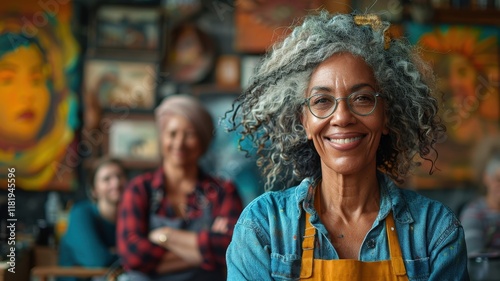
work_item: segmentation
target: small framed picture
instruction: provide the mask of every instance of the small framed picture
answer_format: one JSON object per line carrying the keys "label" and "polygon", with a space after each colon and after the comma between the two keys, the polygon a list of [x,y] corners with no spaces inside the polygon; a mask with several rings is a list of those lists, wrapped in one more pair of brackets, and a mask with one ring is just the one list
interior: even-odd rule
{"label": "small framed picture", "polygon": [[120,159],[127,163],[159,163],[160,157],[160,152],[159,139],[157,127],[153,116],[137,115],[129,114],[131,115],[119,115],[112,117],[108,116],[109,126],[109,132],[105,140],[103,152],[112,157]]}
{"label": "small framed picture", "polygon": [[217,85],[224,87],[240,87],[240,61],[238,56],[234,55],[222,55],[217,59],[216,70],[216,81]]}
{"label": "small framed picture", "polygon": [[151,110],[155,105],[156,99],[157,63],[152,61],[130,61],[99,58],[86,59],[84,70],[84,95],[94,95],[101,109],[105,110],[119,107],[121,108],[125,107],[132,110]]}
{"label": "small framed picture", "polygon": [[161,9],[156,7],[142,6],[110,5],[102,5],[95,11],[94,25],[91,46],[98,49],[116,49],[146,51],[159,51],[161,42],[162,18]]}

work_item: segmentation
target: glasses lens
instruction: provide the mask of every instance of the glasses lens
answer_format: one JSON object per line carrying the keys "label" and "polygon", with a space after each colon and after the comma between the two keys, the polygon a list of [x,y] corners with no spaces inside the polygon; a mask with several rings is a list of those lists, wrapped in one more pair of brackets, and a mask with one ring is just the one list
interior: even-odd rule
{"label": "glasses lens", "polygon": [[361,92],[356,92],[349,95],[348,100],[351,110],[355,113],[359,115],[367,115],[372,113],[375,108],[377,102],[377,98],[374,92],[368,91],[359,91]]}
{"label": "glasses lens", "polygon": [[311,112],[311,113],[317,117],[321,118],[326,117],[333,113],[335,109],[336,101],[334,97],[329,95],[314,95],[309,98],[309,101],[308,105]]}

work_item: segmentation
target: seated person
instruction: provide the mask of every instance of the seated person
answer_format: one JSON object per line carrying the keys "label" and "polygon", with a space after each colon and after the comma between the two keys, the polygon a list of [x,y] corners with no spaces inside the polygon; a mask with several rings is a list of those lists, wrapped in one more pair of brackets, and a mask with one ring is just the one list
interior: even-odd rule
{"label": "seated person", "polygon": [[234,226],[242,209],[242,202],[232,181],[215,178],[202,171],[198,162],[209,146],[213,135],[214,128],[211,116],[197,99],[188,95],[175,95],[165,99],[155,111],[156,122],[160,133],[160,141],[161,165],[154,171],[145,173],[134,178],[126,188],[120,208],[117,224],[117,248],[123,265],[130,280],[138,281],[151,280],[157,281],[162,280],[208,280],[212,281],[225,280],[226,263],[225,258],[226,249],[232,236]]}
{"label": "seated person", "polygon": [[[59,255],[58,262],[62,266],[105,267],[109,266],[118,260],[116,252],[116,221],[118,205],[127,179],[124,168],[118,160],[109,158],[103,158],[95,163],[90,180],[90,195],[92,201],[87,200],[76,203],[70,211],[68,228],[59,245]],[[58,281],[73,281],[78,280],[77,278],[59,278]]]}
{"label": "seated person", "polygon": [[496,252],[500,254],[500,135],[495,137],[491,137],[478,144],[478,150],[475,155],[475,160],[474,165],[477,170],[476,175],[478,183],[482,188],[484,195],[472,201],[466,205],[461,213],[460,219],[464,228],[467,249],[469,256],[474,256],[480,253],[492,253]]}

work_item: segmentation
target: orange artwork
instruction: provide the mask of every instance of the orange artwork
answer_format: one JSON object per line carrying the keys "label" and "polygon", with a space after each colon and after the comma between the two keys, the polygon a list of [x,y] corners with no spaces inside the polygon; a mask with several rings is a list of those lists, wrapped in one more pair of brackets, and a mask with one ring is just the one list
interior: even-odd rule
{"label": "orange artwork", "polygon": [[286,0],[239,0],[235,2],[235,22],[237,30],[236,34],[235,47],[238,51],[252,53],[263,53],[275,42],[286,36],[291,30],[290,25],[295,24],[304,16],[321,8],[328,8],[319,0],[306,1]]}
{"label": "orange artwork", "polygon": [[411,24],[406,28],[412,39],[420,48],[421,53],[431,64],[437,76],[438,88],[443,100],[441,116],[447,127],[447,138],[439,142],[436,148],[438,152],[437,171],[432,175],[428,175],[429,167],[425,161],[412,179],[413,185],[419,188],[450,188],[465,187],[472,184],[473,178],[472,155],[474,148],[482,138],[500,132],[499,65],[499,51],[498,46],[499,30],[493,27],[461,26],[444,25],[440,26],[430,26]]}
{"label": "orange artwork", "polygon": [[76,171],[80,157],[75,148],[74,131],[78,124],[77,115],[78,105],[76,96],[74,92],[76,79],[76,67],[79,50],[77,44],[70,31],[71,7],[70,1],[53,1],[24,0],[20,1],[1,1],[0,6],[0,188],[7,188],[8,169],[15,169],[15,187],[24,190],[70,189],[76,178]]}

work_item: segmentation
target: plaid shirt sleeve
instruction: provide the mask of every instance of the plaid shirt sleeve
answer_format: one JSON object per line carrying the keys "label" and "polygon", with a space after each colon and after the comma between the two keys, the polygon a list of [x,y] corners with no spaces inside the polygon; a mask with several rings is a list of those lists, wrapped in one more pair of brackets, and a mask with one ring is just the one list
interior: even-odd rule
{"label": "plaid shirt sleeve", "polygon": [[232,237],[234,227],[242,211],[243,206],[242,201],[238,193],[235,185],[229,181],[211,180],[203,183],[206,196],[214,206],[212,211],[213,221],[218,217],[228,218],[227,232],[223,233],[212,232],[210,229],[201,231],[198,235],[198,244],[203,260],[201,267],[206,270],[217,270],[226,266],[225,254]]}
{"label": "plaid shirt sleeve", "polygon": [[153,177],[153,173],[146,173],[133,179],[125,189],[119,208],[119,212],[117,222],[117,249],[123,265],[125,269],[140,271],[149,274],[154,273],[156,268],[165,252],[163,248],[152,243],[148,240],[149,226],[149,201],[147,189],[151,187],[150,185]]}

